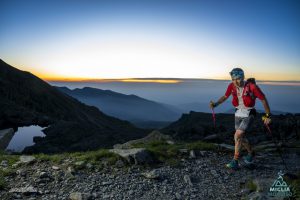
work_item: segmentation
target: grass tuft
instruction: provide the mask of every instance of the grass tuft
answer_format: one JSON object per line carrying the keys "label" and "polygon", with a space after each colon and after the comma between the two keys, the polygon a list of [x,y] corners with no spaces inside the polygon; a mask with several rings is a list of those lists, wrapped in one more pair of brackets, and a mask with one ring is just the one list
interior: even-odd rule
{"label": "grass tuft", "polygon": [[250,180],[246,182],[246,188],[250,190],[252,192],[253,192],[257,191],[258,187],[257,186],[253,180]]}
{"label": "grass tuft", "polygon": [[6,183],[3,176],[0,175],[0,190],[1,190],[5,189],[6,185]]}

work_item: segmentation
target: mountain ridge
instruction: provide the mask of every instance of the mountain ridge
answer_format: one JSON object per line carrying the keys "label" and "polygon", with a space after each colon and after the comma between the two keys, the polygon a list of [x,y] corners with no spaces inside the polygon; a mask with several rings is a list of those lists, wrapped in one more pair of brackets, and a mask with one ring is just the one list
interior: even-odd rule
{"label": "mountain ridge", "polygon": [[174,107],[166,104],[160,103],[143,98],[132,94],[128,95],[116,92],[109,90],[104,90],[96,88],[89,87],[85,87],[81,89],[77,88],[72,90],[66,87],[56,87],[61,91],[77,99],[86,104],[95,106],[102,110],[106,114],[125,120],[127,120],[133,123],[139,122],[150,121],[173,121],[177,120],[180,116],[181,112]]}
{"label": "mountain ridge", "polygon": [[34,152],[44,152],[49,153],[53,152],[83,150],[95,149],[101,147],[108,147],[120,142],[145,136],[145,130],[136,128],[127,121],[122,120],[106,115],[97,108],[93,106],[88,106],[71,97],[59,91],[52,86],[30,73],[19,70],[9,65],[0,59],[0,128],[4,128],[33,125],[47,126],[52,125],[44,130],[46,137],[38,139],[35,145],[24,150],[29,153]]}

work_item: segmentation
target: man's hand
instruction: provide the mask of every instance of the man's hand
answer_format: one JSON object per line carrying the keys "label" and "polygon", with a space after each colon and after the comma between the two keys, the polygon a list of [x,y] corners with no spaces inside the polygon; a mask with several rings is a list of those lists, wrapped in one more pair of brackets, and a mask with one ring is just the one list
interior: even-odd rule
{"label": "man's hand", "polygon": [[212,109],[213,108],[217,107],[218,104],[213,102],[214,101],[210,101],[209,107]]}
{"label": "man's hand", "polygon": [[266,124],[267,125],[271,123],[271,121],[270,114],[266,114],[264,115],[263,115],[262,119],[265,125]]}

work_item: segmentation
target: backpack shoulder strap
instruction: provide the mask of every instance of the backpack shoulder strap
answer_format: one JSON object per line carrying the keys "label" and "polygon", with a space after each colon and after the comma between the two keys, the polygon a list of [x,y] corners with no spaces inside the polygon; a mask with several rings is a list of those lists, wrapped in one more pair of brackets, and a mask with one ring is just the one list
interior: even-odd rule
{"label": "backpack shoulder strap", "polygon": [[249,91],[252,92],[254,91],[257,86],[256,84],[250,82],[248,83],[250,91],[249,89]]}
{"label": "backpack shoulder strap", "polygon": [[234,94],[236,94],[236,88],[234,84],[232,83],[230,84],[232,96]]}
{"label": "backpack shoulder strap", "polygon": [[248,78],[246,82],[247,86],[249,87],[249,91],[252,92],[256,87],[256,83],[255,78]]}
{"label": "backpack shoulder strap", "polygon": [[255,78],[248,78],[246,82],[246,87],[249,87],[249,90],[248,91],[252,93],[253,91],[257,86],[256,87],[256,82]]}
{"label": "backpack shoulder strap", "polygon": [[257,87],[255,83],[249,82],[244,83],[246,84],[245,87],[245,93],[243,94],[250,95],[252,99],[255,99],[256,98],[254,92],[256,88]]}

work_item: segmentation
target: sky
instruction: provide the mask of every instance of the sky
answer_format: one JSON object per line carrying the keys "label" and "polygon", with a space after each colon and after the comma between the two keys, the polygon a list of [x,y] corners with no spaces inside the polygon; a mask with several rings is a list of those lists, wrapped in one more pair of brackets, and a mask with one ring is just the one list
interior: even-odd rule
{"label": "sky", "polygon": [[243,68],[247,77],[254,77],[259,80],[292,81],[300,81],[300,1],[294,0],[278,0],[274,1],[258,0],[212,0],[208,1],[174,0],[170,1],[164,0],[139,1],[125,0],[64,0],[38,1],[0,0],[0,58],[9,64],[22,70],[29,71],[46,80],[117,79],[140,78],[194,78],[217,79],[230,79],[228,72],[235,67]]}

